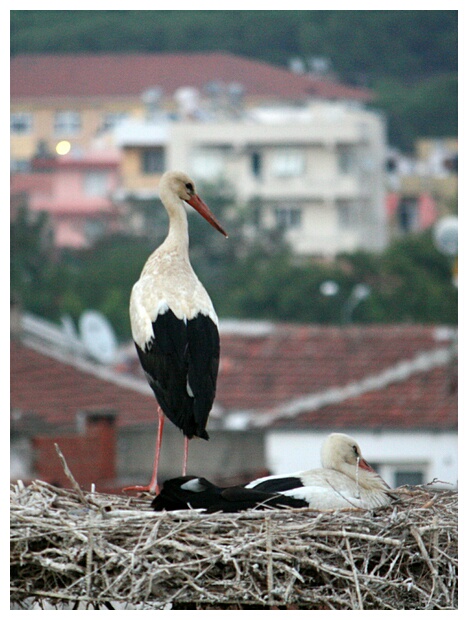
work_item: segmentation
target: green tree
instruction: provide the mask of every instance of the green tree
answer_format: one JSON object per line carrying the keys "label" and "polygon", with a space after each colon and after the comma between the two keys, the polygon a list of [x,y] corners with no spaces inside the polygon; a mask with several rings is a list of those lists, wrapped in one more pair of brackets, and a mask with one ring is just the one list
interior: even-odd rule
{"label": "green tree", "polygon": [[12,297],[33,311],[36,303],[41,307],[45,301],[44,294],[53,275],[54,268],[52,251],[53,245],[53,234],[49,224],[48,216],[45,212],[35,213],[30,211],[26,203],[20,203],[10,223],[10,244],[11,248],[10,265],[10,283]]}
{"label": "green tree", "polygon": [[[235,198],[226,184],[197,188],[230,235],[227,240],[193,212],[189,220],[191,239],[190,255],[193,266],[210,295],[221,318],[267,319],[276,321],[339,324],[343,322],[344,310],[356,284],[366,284],[372,293],[353,309],[353,322],[370,323],[415,322],[456,324],[458,295],[452,280],[452,262],[435,248],[430,231],[406,236],[394,241],[381,255],[361,251],[341,255],[326,263],[294,256],[284,241],[284,231],[278,229],[265,232],[259,225],[259,204],[255,202],[242,208],[237,207]],[[86,308],[101,311],[110,321],[121,340],[130,338],[128,308],[131,289],[148,257],[167,233],[167,222],[161,219],[162,205],[154,205],[147,213],[155,219],[146,238],[119,234],[100,239],[91,249],[63,253],[59,263],[51,253],[50,232],[45,215],[30,219],[26,209],[20,209],[12,225],[12,292],[22,300],[25,309],[51,320],[58,320],[66,313],[76,320]],[[324,296],[322,284],[330,279],[338,285],[335,296]],[[247,229],[256,234],[245,235]]]}
{"label": "green tree", "polygon": [[112,324],[118,336],[125,338],[129,336],[129,319],[128,310],[131,288],[138,278],[148,255],[155,249],[149,240],[120,234],[100,239],[91,249],[74,253],[67,268],[69,276],[63,283],[62,291],[58,297],[57,310],[59,314],[70,314],[76,321],[85,309],[92,309],[102,312]]}

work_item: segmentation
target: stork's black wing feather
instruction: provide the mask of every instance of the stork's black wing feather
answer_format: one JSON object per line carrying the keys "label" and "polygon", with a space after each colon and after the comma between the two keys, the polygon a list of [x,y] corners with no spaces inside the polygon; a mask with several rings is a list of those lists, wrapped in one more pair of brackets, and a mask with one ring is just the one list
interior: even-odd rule
{"label": "stork's black wing feather", "polygon": [[182,510],[190,508],[204,508],[217,500],[222,490],[203,478],[194,476],[183,476],[171,479],[165,481],[159,494],[153,500],[151,504],[155,511],[168,510]]}
{"label": "stork's black wing feather", "polygon": [[248,509],[255,508],[273,507],[280,508],[292,507],[296,508],[307,507],[308,503],[302,500],[274,493],[270,493],[248,488],[240,486],[230,487],[223,490],[221,494],[222,501],[215,503],[209,507],[208,512],[215,512],[221,510],[225,512],[236,512]]}
{"label": "stork's black wing feather", "polygon": [[238,486],[224,488],[216,486],[204,478],[188,476],[168,480],[164,483],[160,493],[152,502],[152,506],[156,511],[167,510],[180,510],[189,508],[204,509],[209,513],[218,512],[237,512],[249,509],[271,507],[283,508],[290,507],[299,508],[308,506],[307,502],[279,494],[268,493]]}
{"label": "stork's black wing feather", "polygon": [[159,315],[153,323],[153,338],[146,346],[144,351],[136,344],[139,358],[149,383],[155,394],[156,398],[164,413],[189,438],[197,436],[208,440],[208,435],[205,429],[207,421],[215,396],[220,350],[218,329],[210,317],[200,314],[188,321],[180,320],[170,309]]}
{"label": "stork's black wing feather", "polygon": [[248,487],[260,491],[277,493],[299,488],[304,486],[304,485],[299,477],[290,476],[288,477],[279,477],[281,478],[272,477],[250,487]]}
{"label": "stork's black wing feather", "polygon": [[198,314],[192,319],[187,321],[187,335],[189,363],[188,368],[188,382],[194,395],[193,412],[194,419],[197,429],[205,429],[209,413],[212,407],[215,396],[220,354],[220,342],[218,328],[211,318],[202,314]]}

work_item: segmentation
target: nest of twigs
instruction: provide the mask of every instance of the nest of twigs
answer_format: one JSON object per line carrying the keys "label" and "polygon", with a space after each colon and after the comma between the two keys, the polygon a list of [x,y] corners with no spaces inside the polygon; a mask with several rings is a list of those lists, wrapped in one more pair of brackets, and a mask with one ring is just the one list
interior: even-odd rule
{"label": "nest of twigs", "polygon": [[308,509],[271,509],[233,514],[220,513],[207,515],[197,511],[152,512],[149,498],[132,498],[56,488],[38,480],[26,487],[19,483],[12,488],[11,522],[11,595],[14,608],[181,609],[426,609],[457,609],[457,491],[424,487],[398,488],[399,499],[392,505],[370,512],[358,510],[319,512]]}

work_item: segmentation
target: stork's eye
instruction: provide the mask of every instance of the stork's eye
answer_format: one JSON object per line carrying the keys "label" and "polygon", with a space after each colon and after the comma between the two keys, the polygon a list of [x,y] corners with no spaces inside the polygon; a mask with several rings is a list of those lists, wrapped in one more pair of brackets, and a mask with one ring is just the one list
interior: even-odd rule
{"label": "stork's eye", "polygon": [[185,186],[187,190],[191,193],[195,192],[194,191],[194,187],[192,183],[186,183]]}
{"label": "stork's eye", "polygon": [[354,452],[356,456],[359,456],[359,452],[357,446],[355,445],[352,446]]}

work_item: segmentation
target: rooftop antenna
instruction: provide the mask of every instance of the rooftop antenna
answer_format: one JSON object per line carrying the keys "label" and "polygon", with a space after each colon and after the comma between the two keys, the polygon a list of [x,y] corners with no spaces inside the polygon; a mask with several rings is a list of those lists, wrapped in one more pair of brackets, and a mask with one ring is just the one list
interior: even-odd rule
{"label": "rooftop antenna", "polygon": [[146,116],[148,120],[153,120],[158,114],[160,110],[163,93],[163,89],[158,86],[153,86],[144,91],[141,96],[142,102],[144,103],[146,111]]}

